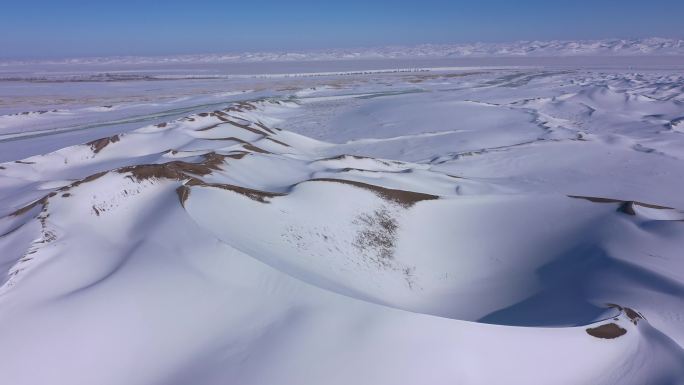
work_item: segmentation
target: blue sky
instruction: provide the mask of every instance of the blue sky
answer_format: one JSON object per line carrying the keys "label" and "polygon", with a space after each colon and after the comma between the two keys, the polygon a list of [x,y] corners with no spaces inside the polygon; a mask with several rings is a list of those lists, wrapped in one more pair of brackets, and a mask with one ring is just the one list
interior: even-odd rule
{"label": "blue sky", "polygon": [[544,0],[482,0],[478,1],[412,0],[377,1],[365,0],[326,1],[268,0],[255,1],[157,0],[84,1],[80,0],[24,1],[0,0],[0,57],[47,57],[113,55],[149,55],[274,50],[297,50],[403,44],[496,41],[651,37],[684,37],[684,0]]}

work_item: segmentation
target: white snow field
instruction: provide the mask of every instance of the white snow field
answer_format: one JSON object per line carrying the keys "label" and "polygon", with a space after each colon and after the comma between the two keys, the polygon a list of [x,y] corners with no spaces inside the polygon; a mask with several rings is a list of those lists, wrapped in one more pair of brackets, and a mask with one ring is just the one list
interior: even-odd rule
{"label": "white snow field", "polygon": [[0,80],[0,238],[0,384],[19,385],[418,384],[684,384],[684,62],[627,58],[609,66],[604,61],[563,64],[495,64],[431,67],[358,61],[338,70],[317,64],[313,75],[297,70],[286,76],[277,63],[237,76],[217,67],[177,67],[172,78],[168,69],[84,69],[83,63],[46,65],[40,78],[22,74],[24,63],[4,68],[19,78]]}

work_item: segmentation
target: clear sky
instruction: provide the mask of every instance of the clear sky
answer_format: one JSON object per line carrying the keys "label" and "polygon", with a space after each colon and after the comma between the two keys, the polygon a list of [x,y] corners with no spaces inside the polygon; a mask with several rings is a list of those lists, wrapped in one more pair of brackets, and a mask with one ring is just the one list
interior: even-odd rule
{"label": "clear sky", "polygon": [[343,0],[278,0],[251,0],[229,1],[207,0],[116,0],[112,1],[54,0],[0,0],[0,57],[46,57],[120,55],[150,55],[277,50],[297,50],[422,43],[499,42],[519,40],[582,39],[653,37],[651,36],[684,38],[684,0],[480,0],[474,1],[448,0]]}

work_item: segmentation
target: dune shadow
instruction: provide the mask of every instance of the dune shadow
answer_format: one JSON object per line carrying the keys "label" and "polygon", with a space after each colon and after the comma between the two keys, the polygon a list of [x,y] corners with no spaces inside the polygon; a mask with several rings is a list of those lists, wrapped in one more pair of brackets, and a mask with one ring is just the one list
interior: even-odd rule
{"label": "dune shadow", "polygon": [[637,265],[611,257],[607,252],[597,245],[583,245],[565,252],[548,264],[539,268],[537,272],[541,287],[537,293],[526,299],[508,307],[490,313],[477,321],[485,323],[518,326],[543,326],[552,327],[585,325],[616,315],[617,311],[604,304],[595,302],[594,298],[605,298],[618,291],[640,289],[684,298],[684,287],[675,281]]}

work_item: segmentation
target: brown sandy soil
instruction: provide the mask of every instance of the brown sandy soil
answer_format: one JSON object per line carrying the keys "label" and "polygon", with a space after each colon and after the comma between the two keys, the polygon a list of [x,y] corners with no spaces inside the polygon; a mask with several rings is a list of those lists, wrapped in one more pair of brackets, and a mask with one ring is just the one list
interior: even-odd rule
{"label": "brown sandy soil", "polygon": [[234,126],[251,132],[259,135],[266,136],[269,134],[263,131],[250,127],[249,125],[241,124],[237,122],[221,117],[217,118],[224,123],[219,123],[206,127],[195,130],[198,131],[207,131],[217,127],[223,124],[230,124]]}
{"label": "brown sandy soil", "polygon": [[228,141],[228,140],[237,142],[241,144],[246,145],[251,144],[251,143],[242,139],[235,137],[230,136],[232,137],[214,138],[203,138],[206,140],[215,140]]}
{"label": "brown sandy soil", "polygon": [[263,136],[267,136],[269,134],[267,133],[262,131],[251,127],[247,124],[242,124],[232,120],[226,118],[225,122],[232,125],[249,131]]}
{"label": "brown sandy soil", "polygon": [[[216,170],[219,170],[224,163],[224,158],[240,159],[245,156],[248,152],[240,152],[228,155],[223,155],[212,152],[204,155],[202,163],[192,163],[181,161],[175,161],[162,164],[154,164],[130,166],[114,170],[121,174],[130,173],[130,177],[138,181],[149,179],[169,179],[176,180],[195,179],[194,176],[202,176],[207,175]],[[49,198],[61,193],[63,198],[67,198],[71,196],[67,191],[84,183],[92,181],[106,174],[108,172],[101,172],[89,176],[81,180],[72,183],[48,194],[41,198],[11,213],[10,216],[19,216],[28,212],[35,207],[39,205],[44,209],[48,202]],[[187,199],[190,191],[182,191],[183,185],[177,191],[182,203]],[[96,209],[96,214],[99,214]]]}
{"label": "brown sandy soil", "polygon": [[635,325],[637,325],[639,320],[644,319],[643,315],[636,311],[628,307],[623,307],[619,305],[615,304],[607,304],[608,307],[615,308],[623,312],[630,318],[631,322]]}
{"label": "brown sandy soil", "polygon": [[409,191],[390,189],[378,186],[355,181],[330,178],[316,178],[308,181],[315,181],[330,182],[346,184],[372,191],[374,193],[384,199],[395,202],[407,208],[420,201],[429,200],[435,200],[440,198],[434,195]]}
{"label": "brown sandy soil", "polygon": [[597,338],[609,339],[613,339],[624,335],[627,331],[614,323],[610,323],[593,328],[587,328],[586,332],[590,335]]}
{"label": "brown sandy soil", "polygon": [[34,208],[39,205],[43,208],[47,205],[48,199],[56,194],[52,193],[51,193],[25,206],[20,208],[13,212],[8,215],[13,216],[20,216],[30,211]]}
{"label": "brown sandy soil", "polygon": [[271,141],[281,145],[285,147],[291,147],[291,146],[281,141],[274,139],[270,137],[265,138]]}
{"label": "brown sandy soil", "polygon": [[[195,178],[193,178],[186,183],[185,186],[190,186],[211,187],[218,188],[238,193],[260,203],[269,203],[271,202],[267,199],[281,196],[285,196],[287,194],[269,192],[247,188],[228,184],[211,183],[207,183]],[[182,192],[184,195],[177,191],[183,202],[189,196],[189,192]]]}
{"label": "brown sandy soil", "polygon": [[[224,155],[213,152],[203,155],[203,160],[197,164],[183,161],[174,161],[162,164],[135,165],[114,170],[119,173],[130,173],[130,177],[138,181],[154,178],[178,180],[195,180],[194,185],[202,183],[194,177],[207,175],[216,170],[220,170],[226,158],[240,159],[251,152],[270,154],[270,152],[255,146],[251,143],[234,137],[217,139],[218,140],[232,140],[242,144],[246,151],[237,151]],[[38,206],[45,208],[50,198],[62,192],[61,197],[66,198],[71,197],[70,189],[103,176],[107,171],[91,175],[54,191],[12,212],[9,216],[19,216],[28,212]],[[267,203],[266,198],[281,195],[229,185],[213,185],[213,186],[237,192],[258,201]],[[224,118],[227,114],[222,111],[217,110],[210,113],[199,113],[199,117],[214,116],[225,122],[263,136],[269,136],[266,132]],[[120,141],[121,135],[115,135],[86,143],[96,155],[110,144]],[[251,103],[243,102],[224,111],[238,111],[253,110],[257,107]],[[179,197],[183,203],[189,195],[189,189],[182,185],[178,190]],[[275,133],[260,122],[255,124],[266,131]],[[18,160],[14,163],[23,164],[35,164],[32,162]],[[168,126],[165,121],[154,126],[161,128]],[[220,123],[200,130],[207,130],[225,123]],[[284,146],[290,146],[285,143],[272,139],[271,140]],[[195,119],[186,116],[185,120],[194,121]],[[3,165],[0,169],[7,169]]]}
{"label": "brown sandy soil", "polygon": [[402,164],[402,162],[396,161],[387,161],[374,158],[370,157],[356,155],[344,154],[341,155],[320,159],[316,161],[344,160],[347,158],[362,160],[364,159],[371,160],[378,162],[386,166],[389,166],[393,164],[397,165]]}
{"label": "brown sandy soil", "polygon": [[341,172],[349,172],[356,171],[360,172],[377,173],[388,173],[385,171],[371,170],[356,168],[347,167],[339,170]]}
{"label": "brown sandy soil", "polygon": [[381,268],[389,269],[393,267],[392,261],[394,258],[394,253],[398,227],[399,227],[397,220],[393,218],[387,208],[383,208],[376,210],[371,214],[365,213],[358,216],[353,223],[361,227],[355,239],[353,244],[362,254],[367,250],[375,250],[377,254],[370,259]]}
{"label": "brown sandy soil", "polygon": [[641,202],[637,201],[627,201],[608,198],[594,197],[582,196],[568,195],[568,197],[576,199],[582,199],[590,201],[596,203],[614,203],[621,204],[616,211],[631,215],[636,215],[634,208],[634,206],[638,206],[655,209],[674,210],[674,208],[670,207],[646,203]]}
{"label": "brown sandy soil", "polygon": [[206,131],[210,130],[219,126],[224,123],[218,123],[216,124],[202,128],[195,130],[198,131]]}
{"label": "brown sandy soil", "polygon": [[582,199],[587,200],[591,202],[598,203],[624,203],[625,201],[607,198],[593,197],[586,196],[582,196],[568,195],[568,197],[576,199]]}
{"label": "brown sandy soil", "polygon": [[243,146],[244,149],[249,151],[254,152],[265,154],[271,154],[271,152],[264,150],[249,143],[244,145]]}
{"label": "brown sandy soil", "polygon": [[272,134],[275,134],[274,130],[282,131],[280,129],[273,127],[272,129],[260,122],[255,122],[254,125]]}
{"label": "brown sandy soil", "polygon": [[[177,190],[181,202],[185,202],[190,193],[187,187],[198,186],[219,188],[239,193],[261,203],[269,203],[268,198],[287,195],[282,193],[274,193],[227,184],[213,183],[207,183],[187,174],[203,176],[218,168],[217,160],[229,157],[239,159],[245,156],[247,152],[230,155],[222,155],[211,153],[215,160],[214,162],[206,161],[202,163],[172,162],[156,165],[134,166],[118,170],[121,172],[131,172],[136,179],[141,180],[151,178],[162,178],[179,180],[191,178],[186,184]],[[391,189],[355,181],[330,178],[315,178],[306,182],[333,182],[346,184],[372,191],[382,198],[399,204],[404,207],[409,207],[420,201],[439,199],[439,197],[434,195],[409,191]]]}
{"label": "brown sandy soil", "polygon": [[86,143],[86,145],[89,145],[95,154],[99,153],[104,148],[111,143],[115,143],[119,141],[120,140],[120,136],[118,135],[114,135],[114,136],[102,138]]}
{"label": "brown sandy soil", "polygon": [[49,111],[48,110],[44,110],[32,111],[33,112],[27,111],[20,112],[18,113],[10,114],[8,115],[12,116],[28,115],[33,114],[32,113],[41,115],[46,113],[49,112],[58,112],[56,111],[58,110],[54,109]]}
{"label": "brown sandy soil", "polygon": [[56,191],[60,191],[60,192],[68,190],[73,187],[76,187],[84,183],[86,183],[92,181],[101,177],[107,173],[108,172],[100,172],[91,175],[78,181],[74,182],[69,185],[58,190]]}
{"label": "brown sandy soil", "polygon": [[122,173],[130,173],[132,178],[138,181],[149,179],[164,179],[181,180],[191,178],[194,176],[202,176],[207,175],[216,170],[222,169],[219,167],[224,164],[225,156],[213,152],[203,155],[202,163],[192,163],[181,161],[176,161],[160,164],[152,164],[131,166],[118,169],[117,172]]}
{"label": "brown sandy soil", "polygon": [[59,193],[63,193],[62,197],[66,198],[72,195],[70,193],[64,193],[70,190],[71,188],[76,187],[84,183],[92,181],[106,174],[106,172],[101,172],[89,176],[81,180],[72,183],[66,186],[60,188],[25,206],[20,208],[9,215],[12,216],[19,216],[29,211],[40,204],[44,210],[48,202],[49,198],[53,197]]}
{"label": "brown sandy soil", "polygon": [[238,160],[249,154],[250,154],[250,152],[244,151],[235,151],[237,152],[232,152],[226,155],[225,156],[225,157]]}
{"label": "brown sandy soil", "polygon": [[183,207],[185,206],[185,201],[189,198],[190,192],[190,188],[184,185],[177,187],[176,192],[177,194],[180,202]]}
{"label": "brown sandy soil", "polygon": [[271,152],[265,150],[255,146],[249,142],[246,141],[235,137],[227,137],[223,138],[204,138],[204,140],[227,141],[234,141],[239,143],[242,144],[244,149],[253,152],[261,153],[266,154],[271,154]]}

